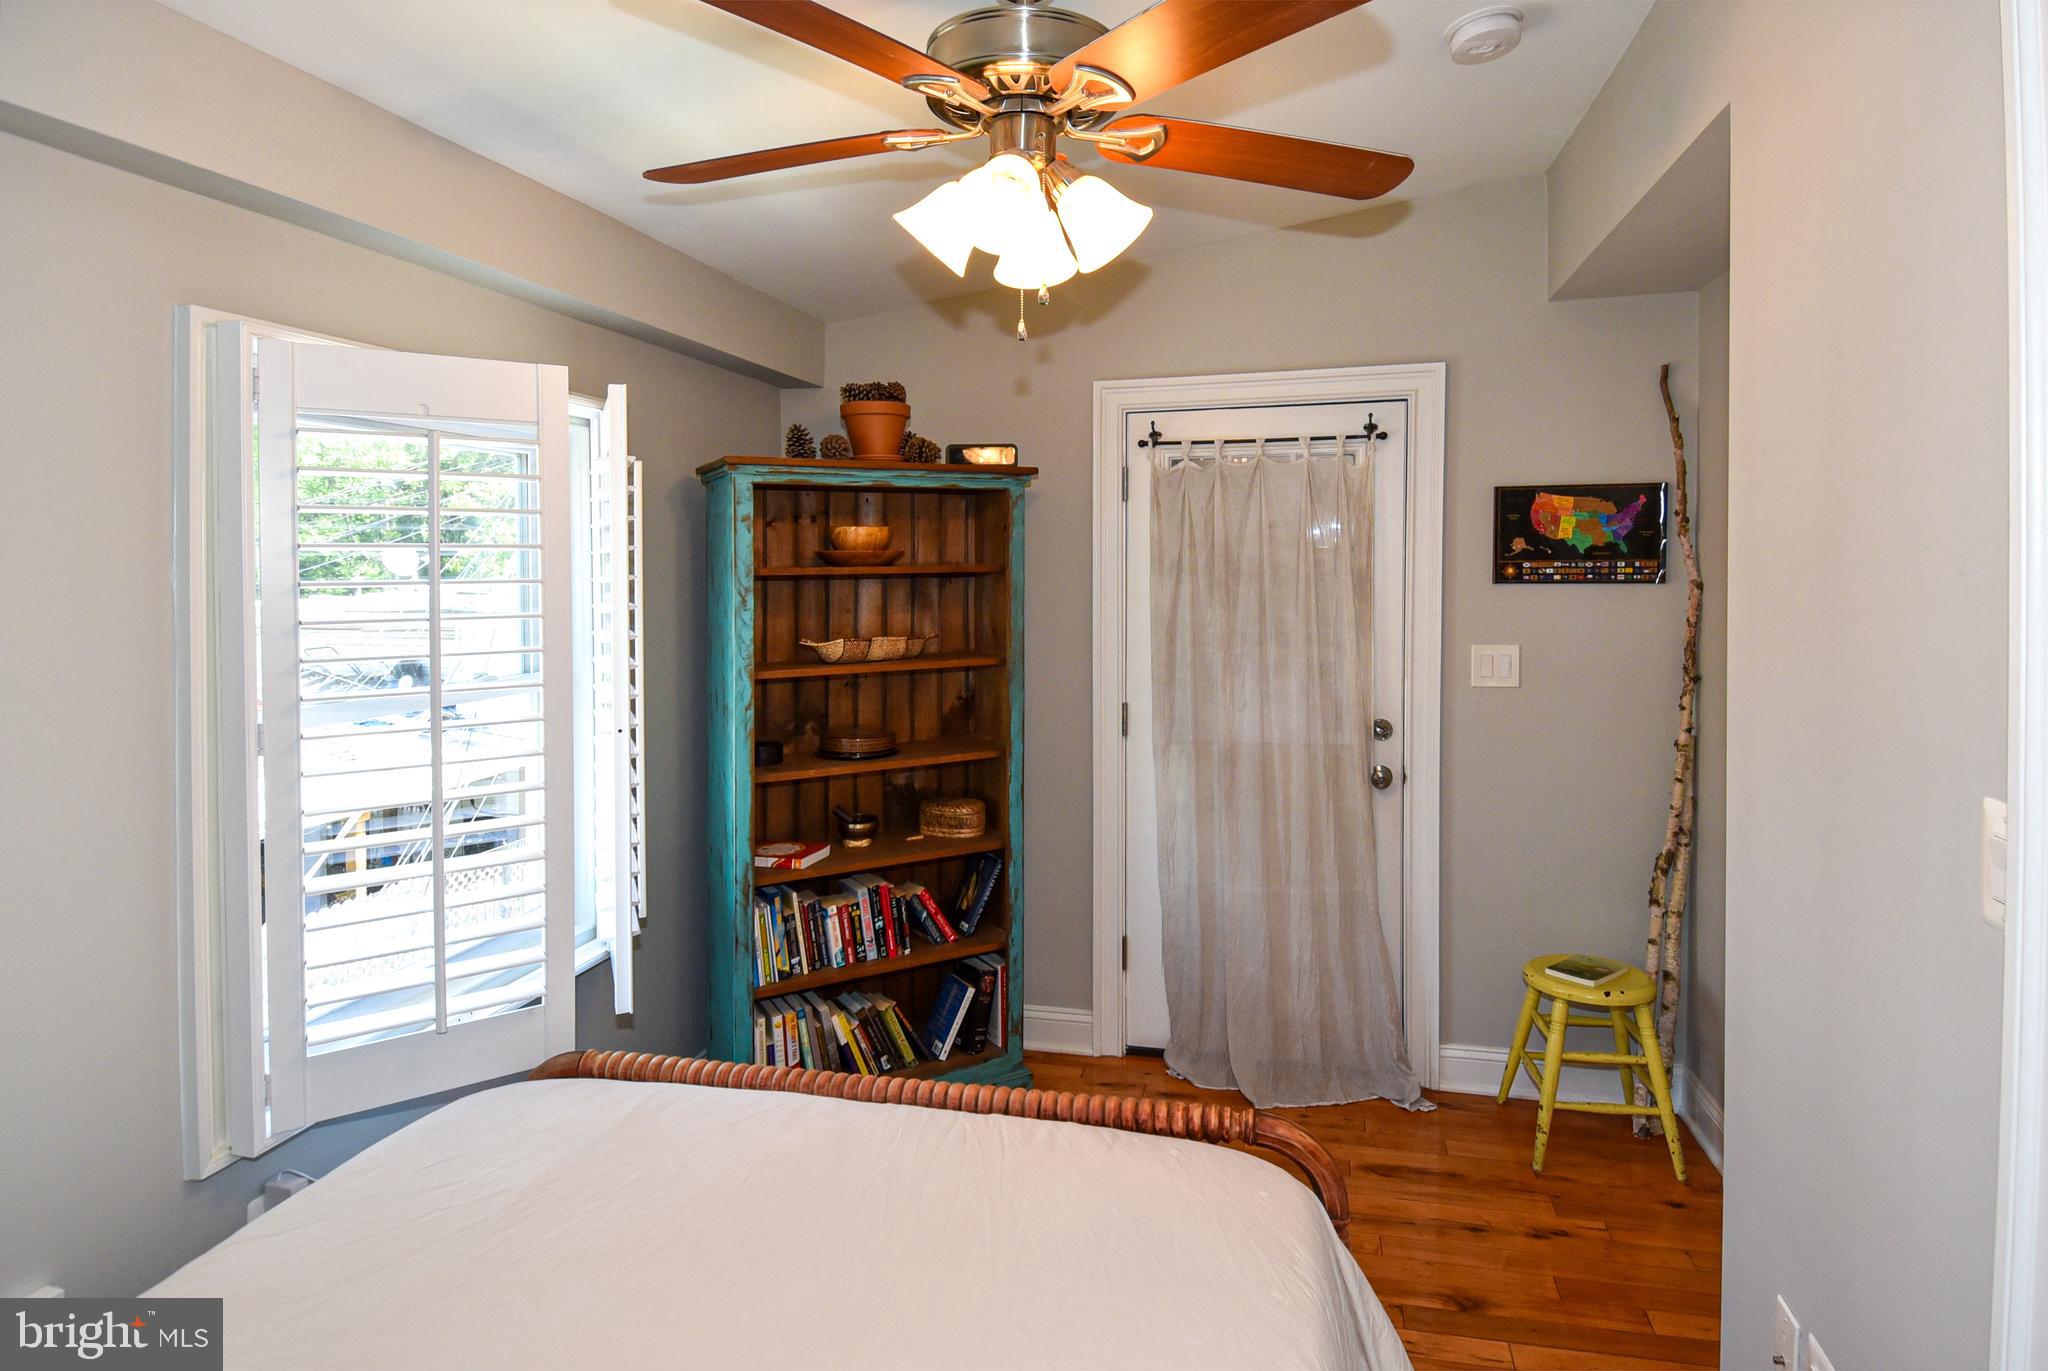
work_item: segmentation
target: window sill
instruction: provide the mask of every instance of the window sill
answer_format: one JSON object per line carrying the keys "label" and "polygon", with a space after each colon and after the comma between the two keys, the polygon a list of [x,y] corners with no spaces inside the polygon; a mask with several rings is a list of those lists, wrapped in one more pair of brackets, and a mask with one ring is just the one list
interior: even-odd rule
{"label": "window sill", "polygon": [[599,964],[610,959],[611,949],[609,942],[603,939],[592,939],[579,946],[575,951],[574,973],[579,976]]}

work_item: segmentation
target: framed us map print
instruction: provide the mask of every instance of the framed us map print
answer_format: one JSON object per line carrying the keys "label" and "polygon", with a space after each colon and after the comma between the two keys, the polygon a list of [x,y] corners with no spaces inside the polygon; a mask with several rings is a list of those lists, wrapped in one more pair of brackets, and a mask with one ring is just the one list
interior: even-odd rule
{"label": "framed us map print", "polygon": [[1495,487],[1493,581],[1497,584],[1654,584],[1665,581],[1666,485],[1662,482]]}

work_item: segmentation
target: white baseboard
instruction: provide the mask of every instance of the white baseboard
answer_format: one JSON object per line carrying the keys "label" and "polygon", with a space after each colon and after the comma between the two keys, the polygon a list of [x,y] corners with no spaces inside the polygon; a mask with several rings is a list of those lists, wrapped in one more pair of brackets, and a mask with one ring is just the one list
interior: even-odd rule
{"label": "white baseboard", "polygon": [[[1507,1048],[1444,1043],[1439,1049],[1437,1089],[1451,1092],[1496,1096],[1507,1059]],[[1618,1076],[1613,1069],[1565,1066],[1558,1094],[1559,1099],[1579,1102],[1617,1099],[1619,1092]],[[1512,1098],[1535,1099],[1539,1097],[1526,1072],[1519,1072],[1510,1093]]]}
{"label": "white baseboard", "polygon": [[[1507,1061],[1507,1049],[1447,1043],[1440,1048],[1437,1090],[1495,1096]],[[1673,1082],[1673,1108],[1718,1171],[1722,1166],[1722,1113],[1720,1103],[1703,1089],[1688,1068],[1681,1066]],[[1565,1066],[1557,1098],[1575,1102],[1616,1100],[1620,1083],[1615,1069],[1583,1066]],[[1525,1071],[1518,1074],[1510,1097],[1535,1100],[1537,1092]]]}
{"label": "white baseboard", "polygon": [[1094,1018],[1090,1010],[1051,1006],[1037,1006],[1026,1004],[1023,1010],[1023,1039],[1026,1050],[1076,1055],[1095,1055]]}
{"label": "white baseboard", "polygon": [[1718,1172],[1723,1170],[1724,1115],[1720,1101],[1703,1088],[1688,1066],[1681,1066],[1674,1088],[1674,1107]]}

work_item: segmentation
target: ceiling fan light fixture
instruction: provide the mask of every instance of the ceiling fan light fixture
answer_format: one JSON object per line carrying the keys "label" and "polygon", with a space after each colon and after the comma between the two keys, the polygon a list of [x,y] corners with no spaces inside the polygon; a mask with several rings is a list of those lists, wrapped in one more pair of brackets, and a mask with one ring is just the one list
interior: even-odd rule
{"label": "ceiling fan light fixture", "polygon": [[1071,173],[1064,173],[1054,178],[1054,204],[1081,273],[1093,272],[1119,256],[1145,231],[1154,215],[1152,209],[1124,195],[1107,182],[1093,174],[1070,179]]}
{"label": "ceiling fan light fixture", "polygon": [[1076,274],[1077,264],[1058,219],[1050,207],[1041,202],[1039,207],[1016,224],[1007,246],[995,265],[994,278],[1000,285],[1021,290],[1042,290],[1064,283]]}
{"label": "ceiling fan light fixture", "polygon": [[968,194],[957,181],[946,181],[914,205],[891,216],[898,224],[957,277],[964,277],[965,269],[975,245],[977,223]]}
{"label": "ceiling fan light fixture", "polygon": [[1008,252],[1012,240],[1033,215],[1044,210],[1045,204],[1038,171],[1026,157],[1013,152],[1003,152],[959,178],[965,211],[975,228],[975,246],[998,257]]}

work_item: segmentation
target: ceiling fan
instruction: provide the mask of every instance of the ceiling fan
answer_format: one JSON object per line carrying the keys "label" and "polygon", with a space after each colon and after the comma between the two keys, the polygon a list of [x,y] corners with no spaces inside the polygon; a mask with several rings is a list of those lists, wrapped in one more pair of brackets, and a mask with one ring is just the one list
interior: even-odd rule
{"label": "ceiling fan", "polygon": [[986,136],[991,157],[959,180],[945,183],[894,218],[959,277],[976,247],[997,255],[996,281],[1045,298],[1050,287],[1106,264],[1137,239],[1153,214],[1094,175],[1078,175],[1058,149],[1062,136],[1089,144],[1109,159],[1359,199],[1376,198],[1401,184],[1414,165],[1398,154],[1131,111],[1143,100],[1366,2],[1362,0],[1163,0],[1116,28],[1036,0],[1015,0],[962,13],[937,26],[922,53],[813,0],[705,0],[718,8],[867,69],[924,97],[943,127],[857,135],[652,169],[647,180],[692,185],[885,152],[909,152]]}

